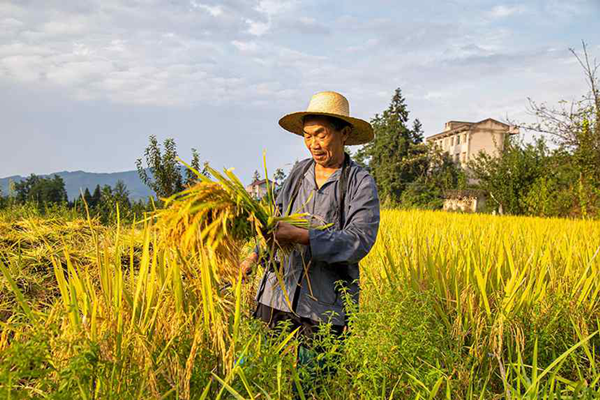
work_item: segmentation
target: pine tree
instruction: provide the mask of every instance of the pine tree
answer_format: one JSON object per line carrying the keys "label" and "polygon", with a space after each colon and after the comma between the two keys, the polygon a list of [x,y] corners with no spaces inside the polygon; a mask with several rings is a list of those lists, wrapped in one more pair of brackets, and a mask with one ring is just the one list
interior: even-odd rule
{"label": "pine tree", "polygon": [[258,170],[255,170],[253,174],[252,183],[256,182],[261,180],[261,176]]}
{"label": "pine tree", "polygon": [[123,212],[131,207],[131,204],[129,198],[129,192],[126,185],[123,180],[118,180],[115,185],[112,193],[115,201],[119,204],[120,211]]}
{"label": "pine tree", "polygon": [[[192,148],[192,160],[190,166],[201,174],[205,176],[209,175],[207,171],[207,163],[205,162],[201,169],[200,164],[200,159],[198,151],[194,148]],[[199,179],[193,171],[187,168],[186,173],[185,185],[190,186],[198,182]]]}
{"label": "pine tree", "polygon": [[375,132],[375,139],[361,148],[355,156],[356,161],[368,169],[376,181],[380,197],[385,201],[398,202],[407,185],[426,172],[426,163],[423,163],[423,157],[417,157],[422,153],[423,133],[421,123],[417,118],[409,128],[409,112],[400,88],[397,88],[388,108],[382,115],[376,114],[371,123]]}
{"label": "pine tree", "polygon": [[88,188],[86,186],[86,188],[83,195],[83,199],[88,206],[89,207],[91,206],[92,200],[92,196]]}
{"label": "pine tree", "polygon": [[273,175],[273,180],[276,186],[275,187],[275,191],[274,189],[275,194],[278,194],[287,176],[283,170],[282,168],[277,168],[279,169],[276,169]]}
{"label": "pine tree", "polygon": [[102,194],[101,189],[99,184],[98,184],[95,189],[91,197],[91,200],[89,206],[92,208],[96,208],[101,204]]}

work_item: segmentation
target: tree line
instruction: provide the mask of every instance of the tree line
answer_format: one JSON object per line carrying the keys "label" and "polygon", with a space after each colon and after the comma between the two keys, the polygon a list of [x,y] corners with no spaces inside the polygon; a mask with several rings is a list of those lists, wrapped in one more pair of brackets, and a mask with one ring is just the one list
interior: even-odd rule
{"label": "tree line", "polygon": [[114,186],[106,185],[97,185],[92,193],[87,187],[76,199],[69,201],[64,181],[59,175],[43,177],[32,174],[22,181],[12,183],[8,193],[4,196],[0,191],[0,209],[18,207],[28,207],[38,213],[45,214],[52,213],[59,209],[74,211],[84,217],[88,216],[96,217],[103,223],[109,223],[117,220],[117,210],[121,220],[129,221],[137,217],[142,217],[144,213],[150,210],[151,204],[142,200],[134,201],[130,199],[130,193],[125,183],[120,179]]}

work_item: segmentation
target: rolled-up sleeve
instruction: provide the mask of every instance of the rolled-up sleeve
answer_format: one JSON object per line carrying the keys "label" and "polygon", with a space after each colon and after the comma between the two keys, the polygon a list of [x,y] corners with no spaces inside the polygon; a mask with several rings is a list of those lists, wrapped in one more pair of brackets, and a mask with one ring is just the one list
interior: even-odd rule
{"label": "rolled-up sleeve", "polygon": [[348,205],[345,225],[342,230],[309,230],[310,247],[313,260],[330,264],[339,263],[357,263],[368,254],[375,242],[379,226],[380,218],[379,200],[375,183],[371,175],[367,175],[362,178],[352,196],[347,196]]}

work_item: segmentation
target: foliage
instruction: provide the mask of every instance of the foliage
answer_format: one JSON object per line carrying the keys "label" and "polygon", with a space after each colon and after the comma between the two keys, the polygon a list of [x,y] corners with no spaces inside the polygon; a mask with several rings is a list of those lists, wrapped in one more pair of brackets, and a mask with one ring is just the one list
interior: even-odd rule
{"label": "foliage", "polygon": [[[202,169],[200,167],[200,157],[198,151],[194,148],[192,148],[192,159],[190,165],[193,169],[200,172],[204,176],[209,176],[207,169],[208,164],[205,162]],[[198,182],[198,178],[191,169],[186,169],[185,186],[189,187]]]}
{"label": "foliage", "polygon": [[439,209],[443,208],[443,199],[446,192],[453,189],[461,189],[466,187],[466,175],[462,168],[457,164],[453,162],[448,154],[442,151],[436,146],[419,145],[414,148],[420,150],[420,154],[417,156],[418,162],[421,166],[422,170],[417,178],[412,182],[408,183],[400,198],[400,205],[406,208]]}
{"label": "foliage", "polygon": [[600,216],[600,187],[583,178],[580,168],[572,153],[562,148],[549,149],[544,138],[537,138],[531,144],[514,137],[506,140],[502,157],[494,158],[482,153],[469,163],[468,173],[474,181],[474,186],[489,193],[491,208],[514,215],[530,215],[548,217],[587,217]]}
{"label": "foliage", "polygon": [[287,177],[287,176],[282,168],[277,168],[279,169],[276,169],[273,175],[273,180],[276,185],[275,190],[275,195],[277,195],[281,189],[284,182]]}
{"label": "foliage", "polygon": [[[591,62],[586,45],[583,41],[583,52],[582,56],[572,49],[570,50],[583,69],[585,79],[590,89],[581,99],[570,103],[565,101],[560,102],[557,108],[530,99],[530,112],[537,118],[535,123],[512,123],[526,130],[543,133],[558,147],[552,151],[546,149],[538,155],[542,165],[540,169],[527,172],[528,165],[517,165],[520,159],[524,163],[526,154],[530,154],[533,148],[515,144],[509,149],[507,160],[494,164],[488,160],[478,159],[479,171],[475,171],[475,176],[485,175],[479,186],[494,186],[497,193],[492,193],[492,199],[499,205],[512,213],[528,214],[544,216],[558,216],[589,217],[600,216],[600,176],[597,172],[600,168],[600,94],[597,73],[599,65]],[[507,173],[509,169],[521,172],[516,182],[500,182],[504,179],[513,179]],[[539,139],[533,146],[540,146]],[[498,168],[502,163],[506,168]]]}
{"label": "foliage", "polygon": [[96,185],[96,186],[93,193],[91,197],[91,200],[89,204],[92,208],[95,208],[99,206],[101,202],[102,198],[102,190],[100,186],[101,185]]}
{"label": "foliage", "polygon": [[131,201],[129,191],[126,185],[122,180],[118,180],[114,187],[107,185],[101,186],[97,185],[92,196],[87,188],[71,205],[80,215],[85,217],[88,213],[93,217],[98,217],[101,223],[106,225],[111,224],[115,224],[118,220],[131,222],[135,219],[139,220],[143,219],[145,213],[152,210],[152,204],[141,201]]}
{"label": "foliage", "polygon": [[32,202],[42,206],[45,204],[56,204],[68,202],[67,194],[64,182],[60,176],[56,175],[52,177],[40,177],[33,174],[22,181],[15,183],[16,200],[20,203]]}
{"label": "foliage", "polygon": [[574,49],[570,49],[572,53],[583,69],[585,80],[591,90],[579,100],[569,103],[563,100],[558,107],[551,107],[544,103],[539,104],[530,99],[530,112],[537,118],[537,122],[530,124],[519,124],[525,129],[548,134],[555,143],[572,154],[581,173],[588,179],[599,180],[598,174],[594,173],[600,165],[600,84],[598,80],[597,72],[600,65],[595,62],[591,62],[587,49],[586,43],[582,42],[583,55],[579,55]]}
{"label": "foliage", "polygon": [[[137,170],[141,180],[156,193],[159,199],[167,198],[183,190],[186,185],[191,185],[197,181],[197,177],[189,171],[183,172],[179,165],[175,140],[171,138],[166,138],[163,144],[164,153],[155,135],[151,135],[149,139],[150,143],[144,152],[144,157],[147,167],[144,167],[144,163],[141,158],[136,161]],[[192,160],[191,165],[195,170],[200,171],[206,175],[206,170],[201,170],[199,156],[196,150],[192,148]]]}
{"label": "foliage", "polygon": [[273,179],[276,184],[278,185],[282,185],[286,178],[286,175],[283,169],[281,168],[277,168],[279,169],[276,169],[273,175]]}
{"label": "foliage", "polygon": [[371,121],[375,134],[374,140],[368,143],[358,150],[354,157],[357,162],[367,168],[376,181],[380,197],[386,202],[391,203],[398,202],[407,185],[426,173],[427,169],[427,162],[422,145],[423,135],[421,124],[419,120],[414,120],[412,127],[409,127],[409,112],[404,98],[399,87],[395,93],[388,108],[381,115],[377,114]]}
{"label": "foliage", "polygon": [[252,177],[252,183],[256,182],[261,180],[261,175],[259,171],[257,170],[255,170]]}
{"label": "foliage", "polygon": [[498,205],[501,213],[507,213],[515,215],[523,214],[525,210],[524,200],[533,184],[546,173],[548,166],[549,149],[543,139],[539,139],[534,143],[524,143],[520,138],[507,137],[503,146],[502,157],[495,157],[483,152],[477,155],[468,165],[470,174],[477,180],[477,186],[489,193],[492,201]]}

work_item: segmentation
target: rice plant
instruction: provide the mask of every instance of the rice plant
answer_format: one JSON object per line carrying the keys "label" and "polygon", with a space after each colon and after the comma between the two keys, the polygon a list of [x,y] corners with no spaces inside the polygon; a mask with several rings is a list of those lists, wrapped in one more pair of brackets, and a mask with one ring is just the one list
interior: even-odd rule
{"label": "rice plant", "polygon": [[[253,292],[261,271],[249,284],[243,284],[232,260],[241,257],[240,247],[254,245],[254,236],[273,247],[272,230],[280,216],[267,205],[246,199],[232,176],[212,172],[214,177],[168,203],[172,208],[130,226],[103,227],[93,220],[0,214],[0,397],[106,398],[290,398],[294,392],[308,398],[453,398],[477,399],[598,398],[600,386],[597,352],[599,347],[600,223],[593,221],[466,215],[437,212],[384,210],[378,243],[361,265],[361,295],[359,308],[351,308],[349,331],[342,342],[330,336],[325,329],[317,341],[321,349],[319,369],[309,374],[296,364],[298,333],[284,330],[271,332],[251,317]],[[215,199],[213,208],[193,208],[208,199]],[[223,281],[230,279],[232,289],[222,290]],[[222,257],[220,245],[234,250]],[[196,230],[187,237],[187,228]]]}

